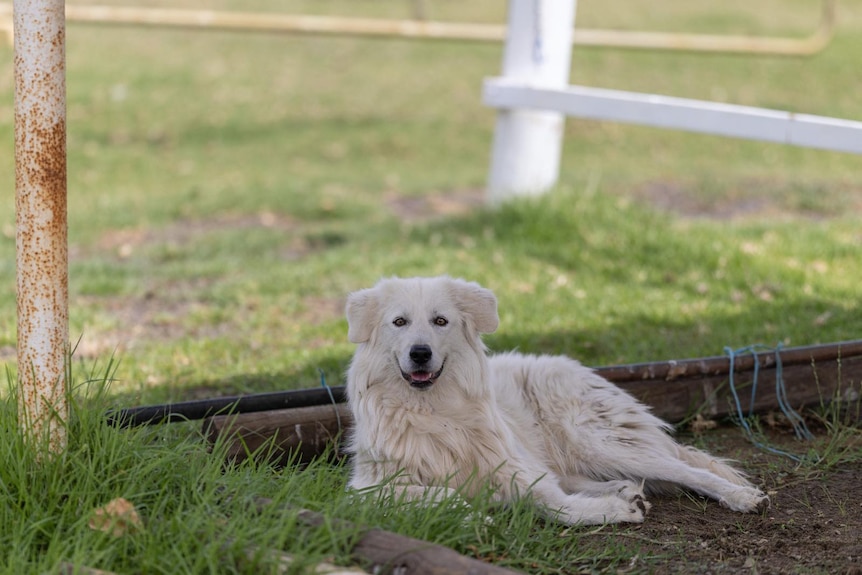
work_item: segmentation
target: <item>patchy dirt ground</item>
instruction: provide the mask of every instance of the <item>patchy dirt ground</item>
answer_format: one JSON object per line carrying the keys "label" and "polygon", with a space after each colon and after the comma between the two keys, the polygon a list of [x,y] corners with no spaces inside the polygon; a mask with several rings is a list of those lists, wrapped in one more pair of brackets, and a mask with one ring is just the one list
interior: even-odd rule
{"label": "patchy dirt ground", "polygon": [[[760,486],[771,494],[771,507],[761,515],[742,515],[723,508],[714,502],[689,495],[652,499],[653,507],[644,524],[597,532],[594,537],[596,548],[615,545],[637,550],[637,556],[629,567],[616,573],[783,574],[823,574],[862,575],[862,461],[840,464],[830,469],[821,469],[816,466],[798,466],[788,458],[768,453],[750,444],[738,428],[728,427],[711,432],[706,440],[709,449],[715,453],[738,460]],[[791,436],[777,435],[769,438],[772,444],[799,452],[805,448]]]}

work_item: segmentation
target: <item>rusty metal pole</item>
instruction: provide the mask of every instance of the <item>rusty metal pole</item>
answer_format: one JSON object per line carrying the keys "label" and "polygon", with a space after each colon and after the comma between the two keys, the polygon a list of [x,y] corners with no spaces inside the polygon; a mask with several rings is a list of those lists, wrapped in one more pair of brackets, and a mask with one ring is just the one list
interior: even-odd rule
{"label": "rusty metal pole", "polygon": [[13,14],[14,32],[16,192],[17,304],[18,308],[17,339],[19,406],[19,421],[25,436],[38,448],[55,454],[65,449],[67,420],[68,299],[65,44],[64,0],[15,0]]}

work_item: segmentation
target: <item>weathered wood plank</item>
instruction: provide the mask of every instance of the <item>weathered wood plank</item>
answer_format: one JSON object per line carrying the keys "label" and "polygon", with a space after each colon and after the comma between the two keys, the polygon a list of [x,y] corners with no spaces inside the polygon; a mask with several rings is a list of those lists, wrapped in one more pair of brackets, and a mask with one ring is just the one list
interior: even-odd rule
{"label": "weathered wood plank", "polygon": [[[228,458],[241,461],[271,441],[271,458],[287,464],[292,453],[299,462],[306,462],[324,452],[327,447],[336,447],[331,454],[339,456],[337,439],[353,426],[352,416],[345,404],[275,410],[209,418],[203,425],[211,442],[221,438],[229,442]],[[652,408],[654,414],[675,424],[699,412],[709,418],[718,418],[734,414],[736,410],[726,369],[721,373],[720,364],[703,360],[691,360],[693,367],[682,371],[681,362],[669,362],[664,366],[645,364],[653,373],[641,372],[628,366],[616,375],[618,385]],[[846,401],[857,399],[862,393],[862,356],[857,355],[813,363],[801,356],[782,361],[782,373],[787,402],[794,408],[817,405],[835,400]],[[779,409],[776,391],[776,363],[771,353],[761,359],[753,411],[762,412]],[[743,370],[752,359],[740,356],[734,375],[734,383],[744,414],[751,409],[753,372]],[[598,369],[603,376],[615,375],[607,369]],[[649,378],[637,378],[645,373]]]}
{"label": "weathered wood plank", "polygon": [[[668,380],[723,375],[730,373],[730,356],[725,355],[690,359],[657,361],[644,363],[597,367],[595,371],[610,381],[617,383],[644,380]],[[779,358],[784,367],[803,365],[821,364],[862,355],[862,339],[820,345],[785,348],[778,351],[763,351],[753,354],[749,353],[735,355],[733,372],[753,371],[756,363],[762,368],[775,367]]]}
{"label": "weathered wood plank", "polygon": [[[345,386],[322,387],[188,401],[170,404],[154,405],[112,410],[106,416],[111,425],[130,426],[175,421],[199,420],[211,416],[266,411],[284,408],[296,408],[345,402],[346,398]],[[660,361],[646,363],[599,367],[594,369],[607,379],[618,384],[649,380],[695,379],[702,376],[716,376],[730,373],[730,362],[727,356]],[[837,362],[862,355],[862,339],[812,346],[806,346],[782,349],[779,354],[784,367]],[[734,372],[750,371],[754,364],[754,355],[738,355],[734,364]],[[776,357],[774,352],[761,352],[756,355],[761,366],[767,368],[775,364]]]}
{"label": "weathered wood plank", "polygon": [[[303,509],[298,512],[297,519],[309,527],[326,526],[333,531],[356,532],[361,533],[351,551],[352,558],[373,573],[397,573],[405,575],[440,575],[444,574],[497,575],[514,575],[518,572],[462,555],[448,547],[376,528],[364,528],[342,519],[326,517],[319,513]],[[265,498],[256,498],[255,502],[257,509],[262,510],[272,506],[272,500]]]}
{"label": "weathered wood plank", "polygon": [[212,417],[204,420],[204,431],[212,445],[219,440],[228,441],[226,458],[233,461],[241,461],[256,453],[285,465],[292,460],[296,463],[305,463],[325,452],[328,447],[332,448],[331,455],[339,458],[338,441],[345,430],[352,427],[353,419],[347,405],[342,403],[298,408],[284,409]]}
{"label": "weathered wood plank", "polygon": [[[727,374],[706,376],[678,377],[668,380],[624,381],[618,385],[651,407],[656,415],[670,422],[679,422],[699,412],[708,417],[721,417],[733,414],[736,410]],[[856,356],[837,361],[808,364],[782,365],[784,387],[789,405],[798,408],[826,403],[836,400],[851,400],[859,397],[862,378],[862,357]],[[761,367],[758,376],[753,411],[763,412],[779,408],[776,392],[776,367],[773,361],[770,367]],[[751,408],[753,371],[734,373],[734,384],[743,410],[746,414]]]}

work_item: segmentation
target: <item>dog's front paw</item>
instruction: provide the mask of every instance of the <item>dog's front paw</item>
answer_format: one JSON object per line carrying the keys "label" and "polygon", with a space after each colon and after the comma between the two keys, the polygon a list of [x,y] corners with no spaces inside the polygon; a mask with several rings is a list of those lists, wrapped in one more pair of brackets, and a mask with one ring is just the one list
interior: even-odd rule
{"label": "dog's front paw", "polygon": [[762,512],[770,506],[770,501],[768,496],[760,490],[754,487],[740,487],[729,496],[720,499],[720,504],[732,510],[745,513]]}

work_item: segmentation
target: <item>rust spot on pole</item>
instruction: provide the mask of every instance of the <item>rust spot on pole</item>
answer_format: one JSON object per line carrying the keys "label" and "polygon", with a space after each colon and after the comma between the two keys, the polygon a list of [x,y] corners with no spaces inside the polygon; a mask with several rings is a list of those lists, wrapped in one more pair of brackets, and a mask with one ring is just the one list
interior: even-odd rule
{"label": "rust spot on pole", "polygon": [[52,453],[63,451],[66,443],[65,423],[67,419],[68,294],[65,65],[65,24],[63,0],[16,0],[14,4],[16,199],[16,225],[17,271],[19,420],[25,435],[36,445]]}

